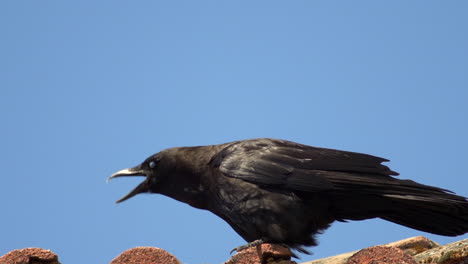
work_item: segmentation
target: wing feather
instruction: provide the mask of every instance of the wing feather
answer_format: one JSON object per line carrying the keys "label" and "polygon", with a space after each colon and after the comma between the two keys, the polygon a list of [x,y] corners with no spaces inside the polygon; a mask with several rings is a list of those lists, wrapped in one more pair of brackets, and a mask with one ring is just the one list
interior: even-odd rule
{"label": "wing feather", "polygon": [[[364,176],[371,185],[373,181],[379,182],[383,178],[388,180],[389,175],[399,175],[381,163],[388,160],[370,155],[352,152],[321,148],[308,146],[288,141],[273,139],[253,139],[234,142],[228,145],[211,159],[211,165],[218,168],[225,176],[239,178],[259,185],[272,186],[280,186],[295,191],[315,191],[328,190],[338,187],[343,178],[345,182],[361,181]],[[356,176],[360,179],[352,179]]]}

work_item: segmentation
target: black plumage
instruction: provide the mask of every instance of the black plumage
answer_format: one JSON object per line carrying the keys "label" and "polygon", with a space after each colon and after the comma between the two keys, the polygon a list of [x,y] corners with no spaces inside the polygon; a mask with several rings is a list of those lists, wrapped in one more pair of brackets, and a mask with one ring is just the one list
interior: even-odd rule
{"label": "black plumage", "polygon": [[160,193],[195,207],[208,210],[225,220],[241,236],[248,242],[265,242],[282,244],[302,252],[306,252],[303,247],[317,245],[314,235],[323,231],[334,221],[361,220],[377,217],[419,230],[440,235],[455,236],[468,233],[468,202],[466,198],[454,194],[447,190],[417,183],[410,180],[402,180],[391,177],[399,175],[381,163],[389,160],[365,154],[313,147],[279,139],[252,139],[216,145],[192,147],[183,147],[166,149],[150,157],[138,166],[115,173],[110,178],[138,175],[146,176],[145,180],[127,195],[117,202],[123,201],[139,193]]}

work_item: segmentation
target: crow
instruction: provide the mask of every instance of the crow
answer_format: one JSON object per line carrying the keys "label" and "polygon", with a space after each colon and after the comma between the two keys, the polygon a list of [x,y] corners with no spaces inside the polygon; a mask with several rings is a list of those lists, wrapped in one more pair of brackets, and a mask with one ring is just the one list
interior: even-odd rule
{"label": "crow", "polygon": [[441,188],[425,185],[409,180],[402,180],[394,178],[398,173],[381,164],[390,160],[361,153],[314,147],[279,139],[260,138],[232,142],[217,145],[169,148],[151,156],[138,166],[118,171],[110,176],[108,180],[123,176],[146,176],[145,180],[129,193],[116,202],[120,203],[140,193],[155,193],[162,194],[199,209],[208,210],[224,220],[248,243],[232,250],[237,251],[263,243],[279,244],[303,253],[310,253],[304,248],[317,245],[315,235],[321,233],[335,221],[361,220],[375,218],[381,218],[408,227],[422,231],[445,236],[456,236],[468,233],[468,199]]}

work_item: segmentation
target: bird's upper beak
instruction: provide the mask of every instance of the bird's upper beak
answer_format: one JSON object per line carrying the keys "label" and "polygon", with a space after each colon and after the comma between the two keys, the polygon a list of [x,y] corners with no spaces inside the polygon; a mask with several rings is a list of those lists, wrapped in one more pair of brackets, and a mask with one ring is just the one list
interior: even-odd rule
{"label": "bird's upper beak", "polygon": [[121,170],[111,175],[106,181],[109,182],[111,179],[119,177],[130,176],[146,176],[147,178],[129,193],[120,199],[115,202],[119,203],[124,201],[140,193],[147,192],[149,191],[149,184],[148,173],[146,170],[142,169],[140,165],[135,167]]}

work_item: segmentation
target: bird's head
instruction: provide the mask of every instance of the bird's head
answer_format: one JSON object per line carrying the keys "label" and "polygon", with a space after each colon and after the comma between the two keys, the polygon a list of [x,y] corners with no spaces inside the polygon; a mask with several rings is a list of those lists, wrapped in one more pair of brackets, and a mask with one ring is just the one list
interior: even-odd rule
{"label": "bird's head", "polygon": [[144,181],[126,195],[120,199],[115,202],[118,203],[122,202],[140,193],[153,192],[157,192],[158,183],[159,183],[164,174],[161,168],[161,163],[162,156],[161,152],[151,156],[144,161],[140,164],[134,167],[121,170],[111,175],[107,180],[107,182],[114,178],[128,176],[142,176],[146,177]]}
{"label": "bird's head", "polygon": [[202,147],[177,147],[166,149],[151,156],[135,167],[121,170],[111,175],[107,180],[108,181],[114,178],[128,176],[145,176],[145,180],[141,183],[129,193],[116,202],[119,203],[128,199],[140,193],[156,193],[164,195],[191,205],[198,208],[203,206],[200,201],[200,197],[204,189],[201,183],[200,177],[201,173],[206,167],[211,156],[209,155],[201,155],[200,152],[207,153]]}

